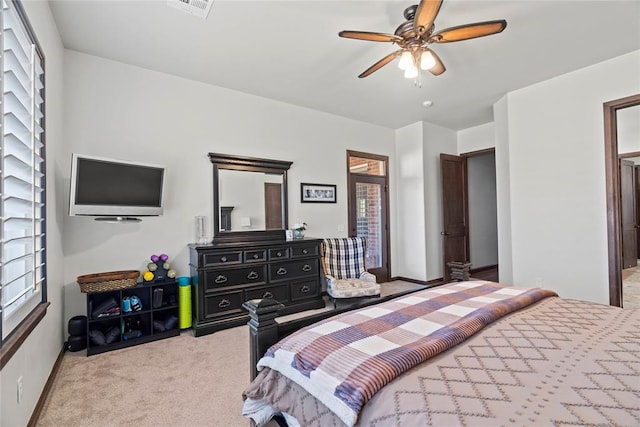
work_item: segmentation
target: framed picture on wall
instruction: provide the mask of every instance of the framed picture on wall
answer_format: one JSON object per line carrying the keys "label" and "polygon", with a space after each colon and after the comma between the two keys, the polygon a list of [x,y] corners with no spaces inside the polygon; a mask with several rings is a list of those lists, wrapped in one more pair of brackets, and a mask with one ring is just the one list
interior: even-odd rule
{"label": "framed picture on wall", "polygon": [[336,203],[336,185],[324,184],[301,183],[301,203]]}

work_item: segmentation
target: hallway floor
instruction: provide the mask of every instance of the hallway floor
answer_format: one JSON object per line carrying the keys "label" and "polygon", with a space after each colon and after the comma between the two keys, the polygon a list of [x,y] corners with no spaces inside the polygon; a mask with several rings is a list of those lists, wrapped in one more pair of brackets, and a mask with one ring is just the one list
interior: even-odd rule
{"label": "hallway floor", "polygon": [[638,266],[622,270],[623,286],[622,292],[623,304],[623,308],[640,308],[640,262]]}

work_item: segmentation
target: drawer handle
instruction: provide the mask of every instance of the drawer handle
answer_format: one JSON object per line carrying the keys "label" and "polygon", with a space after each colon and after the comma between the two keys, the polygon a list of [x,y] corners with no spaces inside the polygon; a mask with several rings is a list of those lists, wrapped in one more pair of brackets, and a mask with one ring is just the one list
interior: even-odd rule
{"label": "drawer handle", "polygon": [[307,250],[306,248],[302,250],[303,255],[304,254],[307,254],[308,252],[308,248]]}
{"label": "drawer handle", "polygon": [[224,256],[220,258],[221,262],[225,262],[227,261],[227,257],[225,256]]}
{"label": "drawer handle", "polygon": [[311,289],[307,286],[305,285],[301,287],[300,290],[301,293],[308,293]]}
{"label": "drawer handle", "polygon": [[216,277],[215,282],[217,284],[219,284],[227,282],[227,277],[223,275],[218,275],[220,276]]}
{"label": "drawer handle", "polygon": [[251,279],[249,280],[255,279],[259,277],[259,274],[257,272],[253,271],[252,271],[247,275],[247,279]]}
{"label": "drawer handle", "polygon": [[278,251],[276,254],[277,257],[281,257],[282,256],[282,252]]}
{"label": "drawer handle", "polygon": [[266,291],[263,296],[263,298],[273,298],[273,294],[271,292],[267,291]]}
{"label": "drawer handle", "polygon": [[258,259],[259,257],[259,255],[257,254],[253,254],[253,259]]}
{"label": "drawer handle", "polygon": [[225,308],[231,305],[231,302],[229,300],[225,299],[221,300],[219,304],[218,303],[219,308]]}
{"label": "drawer handle", "polygon": [[302,269],[305,272],[311,271],[312,269],[312,268],[309,264],[305,264]]}
{"label": "drawer handle", "polygon": [[281,275],[285,275],[287,274],[287,270],[286,269],[281,267],[277,270],[276,274]]}

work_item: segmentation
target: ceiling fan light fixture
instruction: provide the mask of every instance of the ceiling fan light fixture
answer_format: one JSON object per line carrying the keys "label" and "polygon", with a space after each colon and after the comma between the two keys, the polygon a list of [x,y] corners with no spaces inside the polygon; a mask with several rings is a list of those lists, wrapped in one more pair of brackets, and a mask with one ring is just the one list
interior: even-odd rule
{"label": "ceiling fan light fixture", "polygon": [[[437,53],[431,50],[429,46],[435,43],[449,43],[483,37],[502,32],[508,24],[505,19],[472,23],[448,28],[434,32],[436,27],[434,22],[444,0],[420,0],[418,5],[413,5],[406,8],[404,12],[405,22],[398,26],[393,34],[364,31],[339,31],[338,36],[345,38],[378,42],[389,42],[397,45],[399,49],[389,54],[375,63],[358,76],[358,78],[367,77],[400,56],[398,67],[403,71],[406,78],[416,78],[416,86],[421,88],[421,70],[428,70],[433,76],[438,76],[445,72],[446,68]],[[172,1],[209,1],[207,0],[168,0]]]}
{"label": "ceiling fan light fixture", "polygon": [[408,79],[416,78],[418,75],[418,70],[413,64],[408,68],[406,69],[404,73],[404,77]]}
{"label": "ceiling fan light fixture", "polygon": [[427,50],[423,51],[420,57],[420,68],[423,70],[428,70],[432,68],[436,65],[436,61],[431,51],[427,49]]}
{"label": "ceiling fan light fixture", "polygon": [[413,57],[410,51],[405,50],[402,54],[400,60],[398,64],[398,66],[401,70],[405,71],[412,67],[413,65]]}

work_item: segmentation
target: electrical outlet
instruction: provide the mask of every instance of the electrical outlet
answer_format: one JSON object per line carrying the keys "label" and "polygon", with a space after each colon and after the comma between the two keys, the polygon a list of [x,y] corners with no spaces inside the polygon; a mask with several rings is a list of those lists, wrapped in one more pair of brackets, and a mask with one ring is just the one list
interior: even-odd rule
{"label": "electrical outlet", "polygon": [[542,278],[538,277],[535,280],[536,286],[538,287],[542,287],[544,283],[544,280]]}
{"label": "electrical outlet", "polygon": [[338,224],[337,227],[337,231],[340,232],[344,232],[344,224]]}
{"label": "electrical outlet", "polygon": [[18,404],[21,403],[23,394],[23,378],[24,377],[20,376],[17,381],[17,402]]}

